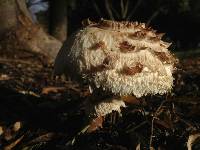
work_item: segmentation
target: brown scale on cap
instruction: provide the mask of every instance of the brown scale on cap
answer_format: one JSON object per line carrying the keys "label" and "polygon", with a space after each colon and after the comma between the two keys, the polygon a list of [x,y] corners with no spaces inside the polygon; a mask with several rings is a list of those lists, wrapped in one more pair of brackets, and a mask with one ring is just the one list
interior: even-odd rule
{"label": "brown scale on cap", "polygon": [[142,28],[140,28],[140,31],[137,31],[133,33],[129,33],[128,36],[129,38],[134,39],[141,39],[139,40],[147,38],[151,40],[152,42],[156,42],[160,41],[160,40],[164,34],[162,33],[156,34],[156,31],[151,29],[152,28],[146,28],[148,29]]}
{"label": "brown scale on cap", "polygon": [[145,46],[144,46],[140,47],[139,46],[138,50],[145,50],[149,48]]}
{"label": "brown scale on cap", "polygon": [[100,22],[93,26],[95,26],[101,28],[107,28],[116,29],[118,30],[124,28],[131,28],[133,27],[143,29],[145,28],[145,24],[144,23],[132,22],[124,21],[118,22],[107,20],[105,20],[101,19]]}
{"label": "brown scale on cap", "polygon": [[166,48],[167,48],[173,43],[170,43],[162,41],[162,43],[160,43],[160,46]]}
{"label": "brown scale on cap", "polygon": [[102,72],[103,71],[113,69],[116,61],[117,59],[118,58],[114,56],[110,56],[110,55],[106,57],[105,58],[102,63],[102,64],[95,66],[91,66],[91,69],[88,71],[86,72],[91,73]]}
{"label": "brown scale on cap", "polygon": [[150,37],[149,39],[150,41],[155,43],[156,42],[160,42],[160,38],[158,37]]}
{"label": "brown scale on cap", "polygon": [[104,41],[99,41],[99,42],[92,45],[89,49],[94,50],[101,49],[99,48],[104,49],[106,48],[106,45]]}
{"label": "brown scale on cap", "polygon": [[135,50],[136,47],[127,42],[128,41],[124,41],[120,43],[119,46],[120,51],[124,53],[130,52]]}
{"label": "brown scale on cap", "polygon": [[147,32],[156,33],[156,30],[154,30],[150,28],[144,28],[143,31],[149,33]]}
{"label": "brown scale on cap", "polygon": [[155,50],[154,54],[163,62],[164,61],[168,61],[169,59],[169,58],[166,54],[165,52],[156,52]]}
{"label": "brown scale on cap", "polygon": [[164,33],[157,33],[157,37],[160,39],[162,39],[162,37],[166,34]]}
{"label": "brown scale on cap", "polygon": [[135,75],[137,73],[141,73],[143,69],[143,65],[141,63],[137,63],[136,65],[132,67],[124,66],[121,72],[122,74],[129,75]]}
{"label": "brown scale on cap", "polygon": [[154,51],[154,54],[163,62],[167,63],[168,64],[172,64],[170,63],[175,64],[177,63],[177,59],[174,58],[176,57],[174,57],[169,53],[162,52],[158,52]]}
{"label": "brown scale on cap", "polygon": [[139,38],[140,39],[145,38],[147,33],[142,31],[138,31],[134,33],[130,33],[129,36],[131,38]]}

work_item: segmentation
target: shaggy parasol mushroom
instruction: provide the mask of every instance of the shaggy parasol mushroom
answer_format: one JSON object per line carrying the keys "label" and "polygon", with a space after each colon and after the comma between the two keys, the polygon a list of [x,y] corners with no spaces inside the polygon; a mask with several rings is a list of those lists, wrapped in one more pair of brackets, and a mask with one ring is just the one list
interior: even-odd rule
{"label": "shaggy parasol mushroom", "polygon": [[109,93],[114,96],[114,99],[104,100],[96,98],[96,100],[91,100],[91,102],[87,103],[91,111],[92,115],[98,118],[112,112],[111,110],[120,111],[120,107],[126,107],[122,97],[130,96],[134,96],[137,98],[148,95],[163,94],[169,92],[172,88],[173,82],[173,78],[172,74],[175,68],[176,59],[168,50],[170,44],[161,40],[163,34],[156,33],[156,31],[150,28],[145,26],[145,24],[136,22],[121,22],[105,20],[101,20],[97,23],[91,22],[85,27],[76,33],[60,51],[55,62],[55,74],[59,75],[68,71],[72,77],[79,81],[87,81],[93,90],[95,95],[96,91],[101,91],[100,95],[105,93]]}

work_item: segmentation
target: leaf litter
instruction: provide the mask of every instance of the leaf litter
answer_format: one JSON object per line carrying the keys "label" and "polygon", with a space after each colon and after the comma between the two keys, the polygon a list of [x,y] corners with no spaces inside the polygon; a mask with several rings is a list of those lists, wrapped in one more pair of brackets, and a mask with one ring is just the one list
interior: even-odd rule
{"label": "leaf litter", "polygon": [[0,149],[8,150],[15,149],[25,150],[36,149],[56,149],[60,150],[67,149],[111,150],[146,149],[173,150],[171,149],[199,149],[200,143],[198,139],[200,130],[200,123],[199,119],[200,115],[200,57],[183,59],[179,62],[178,70],[175,74],[175,84],[174,89],[169,95],[159,96],[149,96],[126,107],[122,112],[122,116],[118,116],[112,121],[112,114],[106,116],[103,123],[102,127],[90,133],[85,133],[86,119],[82,103],[86,100],[90,92],[88,86],[80,86],[69,79],[65,80],[57,80],[52,77],[52,73],[53,65],[44,63],[39,56],[35,55],[27,54],[29,52],[20,52],[16,53],[3,51],[0,60],[0,118]]}

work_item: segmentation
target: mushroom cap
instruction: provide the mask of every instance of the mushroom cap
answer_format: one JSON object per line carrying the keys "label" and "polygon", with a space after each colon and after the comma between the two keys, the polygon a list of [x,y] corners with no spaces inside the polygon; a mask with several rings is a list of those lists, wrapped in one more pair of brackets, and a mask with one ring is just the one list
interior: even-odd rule
{"label": "mushroom cap", "polygon": [[99,22],[90,24],[76,33],[67,45],[67,50],[64,46],[60,51],[55,62],[55,74],[65,73],[67,64],[72,76],[78,79],[85,80],[94,88],[99,88],[115,95],[134,95],[138,98],[150,94],[163,94],[169,92],[172,88],[173,82],[173,78],[172,74],[175,69],[176,58],[167,50],[170,44],[161,40],[163,34],[156,33],[156,31],[146,26],[142,23],[132,22],[119,22],[106,20],[102,20]]}

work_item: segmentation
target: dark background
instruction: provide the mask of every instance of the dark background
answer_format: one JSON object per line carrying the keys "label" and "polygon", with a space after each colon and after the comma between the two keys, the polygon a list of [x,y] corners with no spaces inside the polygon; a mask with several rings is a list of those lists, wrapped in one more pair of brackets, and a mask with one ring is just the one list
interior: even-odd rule
{"label": "dark background", "polygon": [[[67,33],[69,37],[71,34],[82,26],[81,22],[88,18],[93,21],[97,21],[101,18],[113,20],[120,20],[136,21],[146,23],[153,28],[159,32],[163,32],[166,33],[165,40],[173,43],[170,50],[178,51],[182,51],[197,50],[200,46],[200,0],[58,0],[60,1],[52,0],[29,0],[29,6],[36,4],[41,4],[45,2],[49,3],[49,8],[47,12],[38,13],[38,19],[41,14],[46,17],[46,22],[49,22],[48,28],[51,35],[52,25],[54,27],[56,19],[62,18],[63,14],[67,17]],[[51,17],[55,15],[57,17]],[[55,9],[57,13],[55,14]]]}
{"label": "dark background", "polygon": [[[169,41],[173,42],[172,49],[178,51],[188,50],[192,50],[196,49],[200,47],[200,1],[196,0],[129,0],[128,8],[127,15],[123,18],[121,14],[121,0],[75,0],[68,3],[68,33],[71,34],[76,29],[81,27],[81,21],[84,19],[89,18],[92,20],[97,20],[100,18],[120,20],[124,20],[137,21],[147,23],[159,32],[165,32],[166,34],[165,38]],[[111,9],[112,15],[113,13],[113,18],[110,17],[105,5],[106,1],[108,2]],[[124,0],[123,2],[126,3],[128,0]]]}

